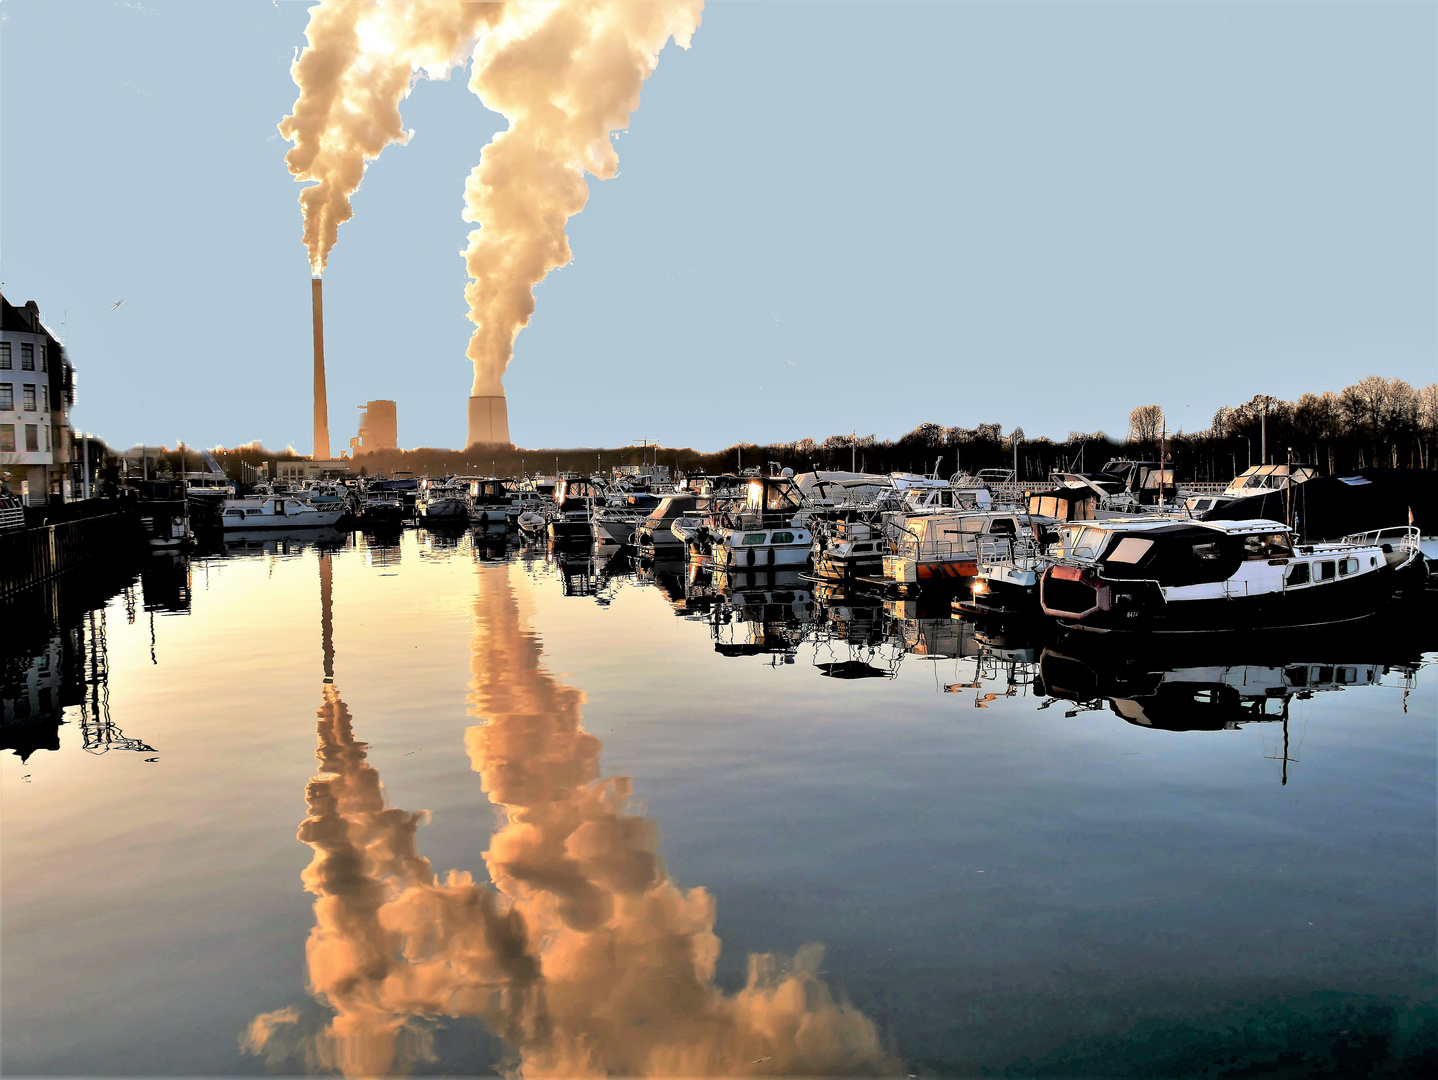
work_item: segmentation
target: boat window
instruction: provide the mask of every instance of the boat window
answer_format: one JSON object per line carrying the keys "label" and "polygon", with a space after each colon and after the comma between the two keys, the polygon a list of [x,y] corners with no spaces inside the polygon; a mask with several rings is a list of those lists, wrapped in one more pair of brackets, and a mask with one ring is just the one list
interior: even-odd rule
{"label": "boat window", "polygon": [[1094,528],[1085,528],[1075,534],[1069,555],[1078,558],[1094,558],[1109,535],[1106,530]]}
{"label": "boat window", "polygon": [[1000,518],[992,521],[989,530],[991,534],[997,534],[1014,535],[1016,532],[1016,524],[1013,519],[1005,518]]}
{"label": "boat window", "polygon": [[1243,537],[1244,559],[1263,559],[1288,557],[1292,555],[1291,545],[1287,533],[1254,534]]}
{"label": "boat window", "polygon": [[1357,559],[1352,557],[1343,559],[1339,562],[1338,569],[1339,574],[1345,576],[1352,573],[1357,573],[1359,569],[1359,563]]}
{"label": "boat window", "polygon": [[1332,580],[1336,575],[1336,566],[1334,562],[1330,561],[1320,563],[1316,564],[1318,571],[1315,580],[1322,581]]}
{"label": "boat window", "polygon": [[1310,582],[1310,567],[1308,563],[1301,562],[1290,565],[1285,575],[1285,585],[1289,587],[1305,585]]}
{"label": "boat window", "polygon": [[750,546],[763,544],[768,533],[760,532],[745,534],[741,544]]}
{"label": "boat window", "polygon": [[794,534],[791,532],[775,532],[772,536],[772,544],[789,544],[794,542]]}
{"label": "boat window", "polygon": [[854,543],[851,548],[852,552],[856,554],[862,552],[869,552],[873,550],[873,543]]}
{"label": "boat window", "polygon": [[1124,537],[1115,547],[1108,557],[1108,561],[1129,564],[1136,564],[1146,555],[1153,546],[1153,541],[1147,538],[1137,537]]}

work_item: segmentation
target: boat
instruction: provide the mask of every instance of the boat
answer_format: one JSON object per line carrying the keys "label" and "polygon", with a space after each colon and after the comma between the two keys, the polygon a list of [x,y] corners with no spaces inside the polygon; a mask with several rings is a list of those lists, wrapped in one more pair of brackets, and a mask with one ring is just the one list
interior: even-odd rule
{"label": "boat", "polygon": [[1104,493],[1089,485],[1065,485],[1049,490],[1030,492],[1027,501],[1029,527],[1011,536],[1001,533],[981,537],[978,541],[976,568],[969,595],[956,598],[952,605],[955,612],[1003,620],[1022,619],[1042,616],[1039,600],[1039,579],[1051,561],[1047,554],[1048,547],[1060,538],[1059,529],[1066,523],[1090,521],[1113,515],[1098,508]]}
{"label": "boat", "polygon": [[976,576],[978,566],[979,543],[982,538],[1012,538],[1031,527],[1033,521],[1027,511],[1011,509],[986,510],[960,510],[903,516],[892,522],[894,530],[890,553],[882,557],[883,583],[905,590],[947,581],[951,583]]}
{"label": "boat", "polygon": [[1273,520],[1178,521],[1130,519],[1091,522],[1065,529],[1055,563],[1044,571],[1040,585],[1041,610],[1067,628],[1095,631],[1158,634],[1307,628],[1351,622],[1375,615],[1393,596],[1400,574],[1420,558],[1417,528],[1398,529],[1388,541],[1362,535],[1336,542],[1296,544],[1290,527]]}
{"label": "boat", "polygon": [[465,513],[470,522],[481,525],[508,525],[511,520],[511,512],[514,506],[514,494],[508,490],[504,481],[493,477],[469,477],[460,479],[467,485],[467,499]]}
{"label": "boat", "polygon": [[226,499],[221,516],[221,524],[224,531],[238,530],[316,528],[334,527],[345,514],[344,508],[320,509],[291,494],[267,496]]}
{"label": "boat", "polygon": [[729,568],[797,567],[808,565],[813,542],[812,532],[801,526],[790,525],[778,528],[742,527],[723,529],[712,535],[713,555],[717,566]]}
{"label": "boat", "polygon": [[690,492],[677,492],[662,497],[648,515],[637,523],[634,530],[636,545],[653,550],[677,547],[684,542],[673,533],[673,524],[681,517],[694,515],[707,508],[707,497]]}
{"label": "boat", "polygon": [[557,510],[552,513],[548,522],[548,534],[551,540],[559,542],[587,539],[591,536],[590,518],[595,500],[602,495],[601,482],[582,477],[561,477],[556,484],[553,499]]}
{"label": "boat", "polygon": [[840,516],[826,523],[815,545],[815,576],[825,581],[838,582],[861,577],[876,577],[881,574],[884,555],[889,551],[882,521],[861,513]]}
{"label": "boat", "polygon": [[1192,515],[1197,516],[1244,498],[1276,492],[1282,492],[1292,485],[1303,483],[1317,476],[1317,470],[1311,465],[1293,463],[1252,466],[1239,475],[1220,493],[1185,493],[1179,501]]}

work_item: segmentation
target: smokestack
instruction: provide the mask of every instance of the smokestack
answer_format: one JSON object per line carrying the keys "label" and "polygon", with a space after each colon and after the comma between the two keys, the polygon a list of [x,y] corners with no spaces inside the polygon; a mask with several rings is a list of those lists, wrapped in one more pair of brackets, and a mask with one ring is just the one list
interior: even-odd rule
{"label": "smokestack", "polygon": [[330,452],[327,416],[327,397],[324,358],[322,296],[321,278],[313,277],[312,284],[314,371],[313,378],[314,412],[313,422],[314,430],[313,456],[315,460],[330,460]]}
{"label": "smokestack", "polygon": [[468,433],[466,446],[481,444],[499,444],[510,445],[510,440],[507,417],[507,402],[503,395],[491,396],[471,396],[468,400]]}

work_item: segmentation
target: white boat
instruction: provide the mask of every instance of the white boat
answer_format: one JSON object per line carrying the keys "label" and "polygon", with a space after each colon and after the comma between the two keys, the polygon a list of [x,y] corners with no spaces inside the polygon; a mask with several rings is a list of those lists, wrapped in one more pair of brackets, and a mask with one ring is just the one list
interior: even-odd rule
{"label": "white boat", "polygon": [[755,527],[721,530],[713,535],[713,551],[716,564],[728,568],[800,567],[808,563],[814,538],[807,528],[792,525],[776,528]]}
{"label": "white boat", "polygon": [[287,495],[226,499],[221,515],[221,526],[226,531],[236,530],[316,528],[334,527],[346,512],[343,507],[324,509],[317,508],[294,496]]}
{"label": "white boat", "polygon": [[446,482],[427,482],[423,492],[416,504],[416,510],[419,517],[428,521],[449,523],[464,522],[470,520],[470,508],[468,494],[459,484]]}

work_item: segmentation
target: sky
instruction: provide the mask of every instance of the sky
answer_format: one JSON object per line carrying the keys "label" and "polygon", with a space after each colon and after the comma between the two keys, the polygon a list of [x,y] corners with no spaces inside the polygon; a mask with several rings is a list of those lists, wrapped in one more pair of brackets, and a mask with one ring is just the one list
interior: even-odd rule
{"label": "sky", "polygon": [[[512,438],[523,447],[658,444],[706,449],[851,432],[894,438],[925,421],[970,427],[987,422],[1061,439],[1071,430],[1123,432],[1135,404],[1162,404],[1172,430],[1203,430],[1219,405],[1342,387],[1372,372],[1422,385],[1438,377],[1438,6],[1426,3],[711,3],[689,52],[668,45],[618,146],[619,170],[568,225],[574,261],[544,281],[505,380]],[[78,370],[75,425],[110,442],[312,448],[310,286],[295,184],[276,127],[296,100],[288,66],[303,41],[309,3],[0,0],[0,278],[9,301],[35,300]],[[396,399],[401,446],[461,445],[472,369],[466,359],[463,181],[503,121],[455,78],[418,84],[401,110],[414,138],[372,162],[325,272],[325,326],[331,446],[345,447],[366,399]]]}

